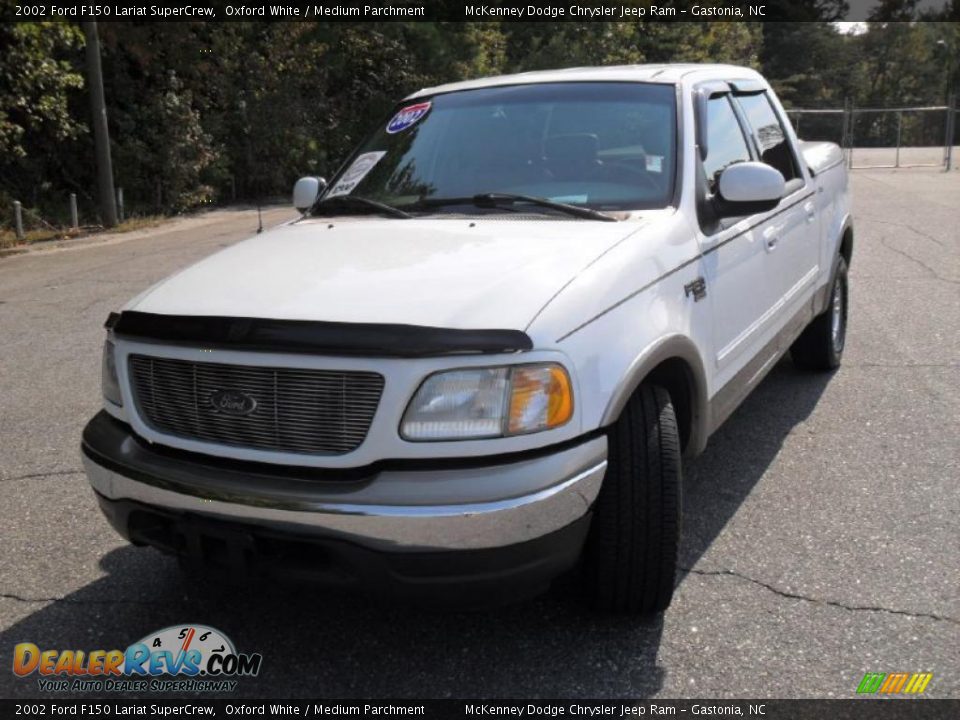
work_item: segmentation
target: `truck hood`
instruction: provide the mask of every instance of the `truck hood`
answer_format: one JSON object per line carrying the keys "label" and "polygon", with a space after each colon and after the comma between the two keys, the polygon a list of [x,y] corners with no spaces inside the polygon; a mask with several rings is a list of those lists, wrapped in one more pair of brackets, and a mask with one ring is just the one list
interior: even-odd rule
{"label": "truck hood", "polygon": [[600,255],[644,225],[644,221],[605,223],[586,220],[515,220],[489,217],[398,220],[375,218],[315,218],[286,224],[215,254],[160,283],[129,305],[127,309],[162,314],[246,317],[364,323],[392,323],[470,329],[488,328],[525,329],[538,312],[574,277]]}

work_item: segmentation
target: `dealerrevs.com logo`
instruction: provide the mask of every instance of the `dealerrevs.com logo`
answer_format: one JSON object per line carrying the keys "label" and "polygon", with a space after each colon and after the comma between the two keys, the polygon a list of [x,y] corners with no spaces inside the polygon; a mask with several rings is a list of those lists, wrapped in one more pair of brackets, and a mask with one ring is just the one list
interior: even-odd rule
{"label": "dealerrevs.com logo", "polygon": [[856,689],[857,694],[905,694],[909,695],[922,694],[933,677],[933,673],[927,672],[916,673],[904,672],[885,673],[867,672]]}
{"label": "dealerrevs.com logo", "polygon": [[30,641],[14,646],[13,671],[19,677],[37,676],[38,688],[41,692],[180,692],[186,691],[227,692],[235,690],[238,677],[252,677],[258,675],[263,660],[260,653],[238,653],[232,642],[224,633],[206,625],[191,624],[169,627],[148,635],[123,650],[71,650],[42,649]]}

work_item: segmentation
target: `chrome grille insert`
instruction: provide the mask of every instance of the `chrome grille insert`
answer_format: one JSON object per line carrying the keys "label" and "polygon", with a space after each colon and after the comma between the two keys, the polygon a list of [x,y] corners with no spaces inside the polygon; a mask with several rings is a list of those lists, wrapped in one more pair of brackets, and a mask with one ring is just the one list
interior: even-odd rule
{"label": "chrome grille insert", "polygon": [[332,455],[344,454],[357,448],[365,438],[379,403],[384,383],[381,374],[368,372],[259,367],[187,361],[131,354],[129,364],[132,390],[140,416],[148,426],[159,432],[189,439],[264,450]]}

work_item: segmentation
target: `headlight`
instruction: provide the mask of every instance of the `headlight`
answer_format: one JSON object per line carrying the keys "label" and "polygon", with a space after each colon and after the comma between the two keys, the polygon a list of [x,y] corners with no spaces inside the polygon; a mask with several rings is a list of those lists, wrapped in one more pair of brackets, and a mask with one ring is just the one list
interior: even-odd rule
{"label": "headlight", "polygon": [[113,343],[108,340],[104,342],[102,358],[102,393],[104,398],[115,405],[122,406],[122,402],[115,360],[115,349]]}
{"label": "headlight", "polygon": [[572,417],[573,401],[570,378],[560,364],[542,364],[446,371],[429,376],[423,383],[406,409],[401,425],[401,434],[404,439],[418,441],[490,438],[530,433],[562,426]]}

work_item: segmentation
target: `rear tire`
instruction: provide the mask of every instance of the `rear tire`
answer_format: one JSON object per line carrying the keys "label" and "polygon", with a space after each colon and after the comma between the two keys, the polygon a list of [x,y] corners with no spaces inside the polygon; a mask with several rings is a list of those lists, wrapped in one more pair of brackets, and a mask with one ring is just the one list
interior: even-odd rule
{"label": "rear tire", "polygon": [[841,364],[845,341],[847,326],[848,286],[846,261],[840,257],[827,308],[822,314],[813,319],[791,347],[791,355],[795,364],[800,368],[817,371],[827,371],[835,369]]}
{"label": "rear tire", "polygon": [[583,558],[583,585],[589,601],[596,609],[612,612],[650,615],[666,609],[670,603],[674,589],[681,524],[681,444],[674,410],[669,394],[660,386],[642,385],[633,396],[608,435],[608,467],[596,504]]}

